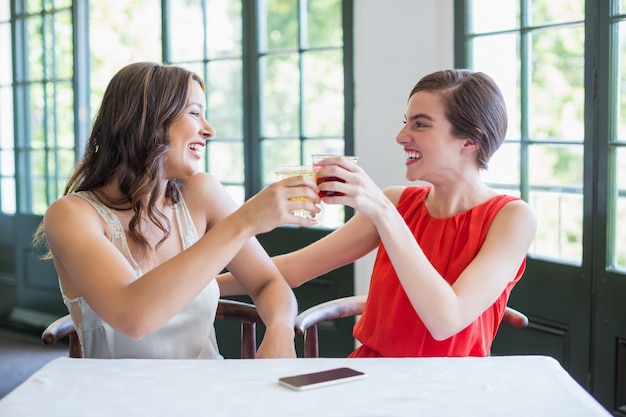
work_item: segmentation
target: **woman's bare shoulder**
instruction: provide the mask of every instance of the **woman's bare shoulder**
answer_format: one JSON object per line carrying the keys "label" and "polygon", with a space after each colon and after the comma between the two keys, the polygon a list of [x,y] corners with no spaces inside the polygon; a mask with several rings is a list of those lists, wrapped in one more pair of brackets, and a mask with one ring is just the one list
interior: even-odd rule
{"label": "woman's bare shoulder", "polygon": [[211,193],[215,193],[217,191],[221,192],[223,187],[219,180],[214,175],[204,172],[200,172],[186,178],[181,181],[182,186],[181,189],[186,201],[189,197],[194,196],[211,197]]}
{"label": "woman's bare shoulder", "polygon": [[403,192],[406,190],[407,186],[391,186],[384,189],[384,193],[391,202],[395,205],[397,205]]}
{"label": "woman's bare shoulder", "polygon": [[493,221],[490,231],[499,231],[504,239],[508,239],[511,236],[518,236],[526,239],[521,240],[532,240],[535,234],[537,226],[537,220],[535,211],[528,203],[520,199],[516,199],[505,204],[499,211]]}
{"label": "woman's bare shoulder", "polygon": [[211,220],[215,220],[215,215],[219,219],[230,213],[236,208],[236,204],[225,188],[217,178],[210,174],[201,172],[194,175],[183,180],[181,191],[186,204],[193,216],[199,213],[203,213]]}
{"label": "woman's bare shoulder", "polygon": [[52,203],[48,208],[44,216],[44,227],[57,223],[65,224],[72,223],[75,227],[79,228],[83,225],[87,224],[92,225],[96,222],[102,226],[103,223],[95,208],[85,199],[73,194],[69,194],[61,197]]}
{"label": "woman's bare shoulder", "polygon": [[79,214],[85,212],[94,212],[94,210],[90,203],[85,199],[74,194],[69,194],[61,197],[56,200],[50,205],[46,211],[44,218],[59,215]]}

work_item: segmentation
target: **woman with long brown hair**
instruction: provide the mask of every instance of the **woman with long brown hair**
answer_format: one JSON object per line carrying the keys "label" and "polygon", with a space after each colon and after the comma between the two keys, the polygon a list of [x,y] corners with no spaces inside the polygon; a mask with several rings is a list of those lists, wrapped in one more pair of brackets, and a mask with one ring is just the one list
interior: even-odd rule
{"label": "woman with long brown hair", "polygon": [[84,356],[94,358],[221,358],[212,325],[220,292],[214,277],[226,267],[238,276],[239,284],[250,294],[267,329],[256,357],[295,357],[293,338],[296,304],[293,293],[254,236],[284,224],[311,226],[316,221],[293,216],[291,211],[304,209],[317,213],[317,188],[313,180],[296,176],[271,185],[238,208],[216,178],[198,170],[205,142],[215,135],[215,130],[205,118],[205,86],[199,76],[183,68],[152,63],[135,63],[122,68],[112,79],[106,90],[82,159],[68,182],[64,195],[50,206],[45,215],[39,237],[45,235],[58,275],[62,296],[70,312],[84,349]]}

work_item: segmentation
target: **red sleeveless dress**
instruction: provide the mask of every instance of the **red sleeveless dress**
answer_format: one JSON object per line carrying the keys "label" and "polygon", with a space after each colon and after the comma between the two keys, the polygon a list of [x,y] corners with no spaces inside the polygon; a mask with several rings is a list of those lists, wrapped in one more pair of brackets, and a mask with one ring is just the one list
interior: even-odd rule
{"label": "red sleeveless dress", "polygon": [[[485,311],[465,329],[444,341],[435,341],[413,308],[397,276],[382,242],[379,246],[372,273],[367,302],[364,311],[353,332],[354,337],[362,343],[349,357],[385,357],[488,356],[493,341],[503,316],[511,290],[523,274],[527,262],[524,258],[516,275],[493,305]],[[425,206],[425,199],[431,186],[410,186],[404,191],[396,207],[411,230],[424,253],[438,272],[452,285],[480,250],[493,219],[504,205],[519,198],[506,195],[499,195],[470,210],[448,218],[436,218],[431,216]]]}

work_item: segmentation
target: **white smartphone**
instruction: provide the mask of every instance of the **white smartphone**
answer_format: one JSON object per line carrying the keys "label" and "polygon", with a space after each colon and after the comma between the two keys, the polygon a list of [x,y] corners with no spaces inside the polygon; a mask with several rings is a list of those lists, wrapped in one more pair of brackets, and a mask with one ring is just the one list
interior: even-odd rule
{"label": "white smartphone", "polygon": [[305,390],[315,388],[362,379],[366,377],[365,373],[345,367],[318,372],[303,374],[279,378],[278,383],[289,388],[296,390]]}

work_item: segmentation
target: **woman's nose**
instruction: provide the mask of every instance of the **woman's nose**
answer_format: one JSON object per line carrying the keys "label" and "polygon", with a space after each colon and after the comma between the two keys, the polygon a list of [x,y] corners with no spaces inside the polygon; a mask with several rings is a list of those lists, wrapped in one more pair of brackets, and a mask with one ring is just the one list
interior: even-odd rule
{"label": "woman's nose", "polygon": [[398,144],[404,144],[410,141],[410,139],[409,135],[405,132],[405,128],[403,127],[397,134],[395,139]]}
{"label": "woman's nose", "polygon": [[215,136],[216,131],[215,129],[209,122],[205,121],[205,124],[203,128],[203,133],[202,133],[205,139],[206,140],[207,140]]}

